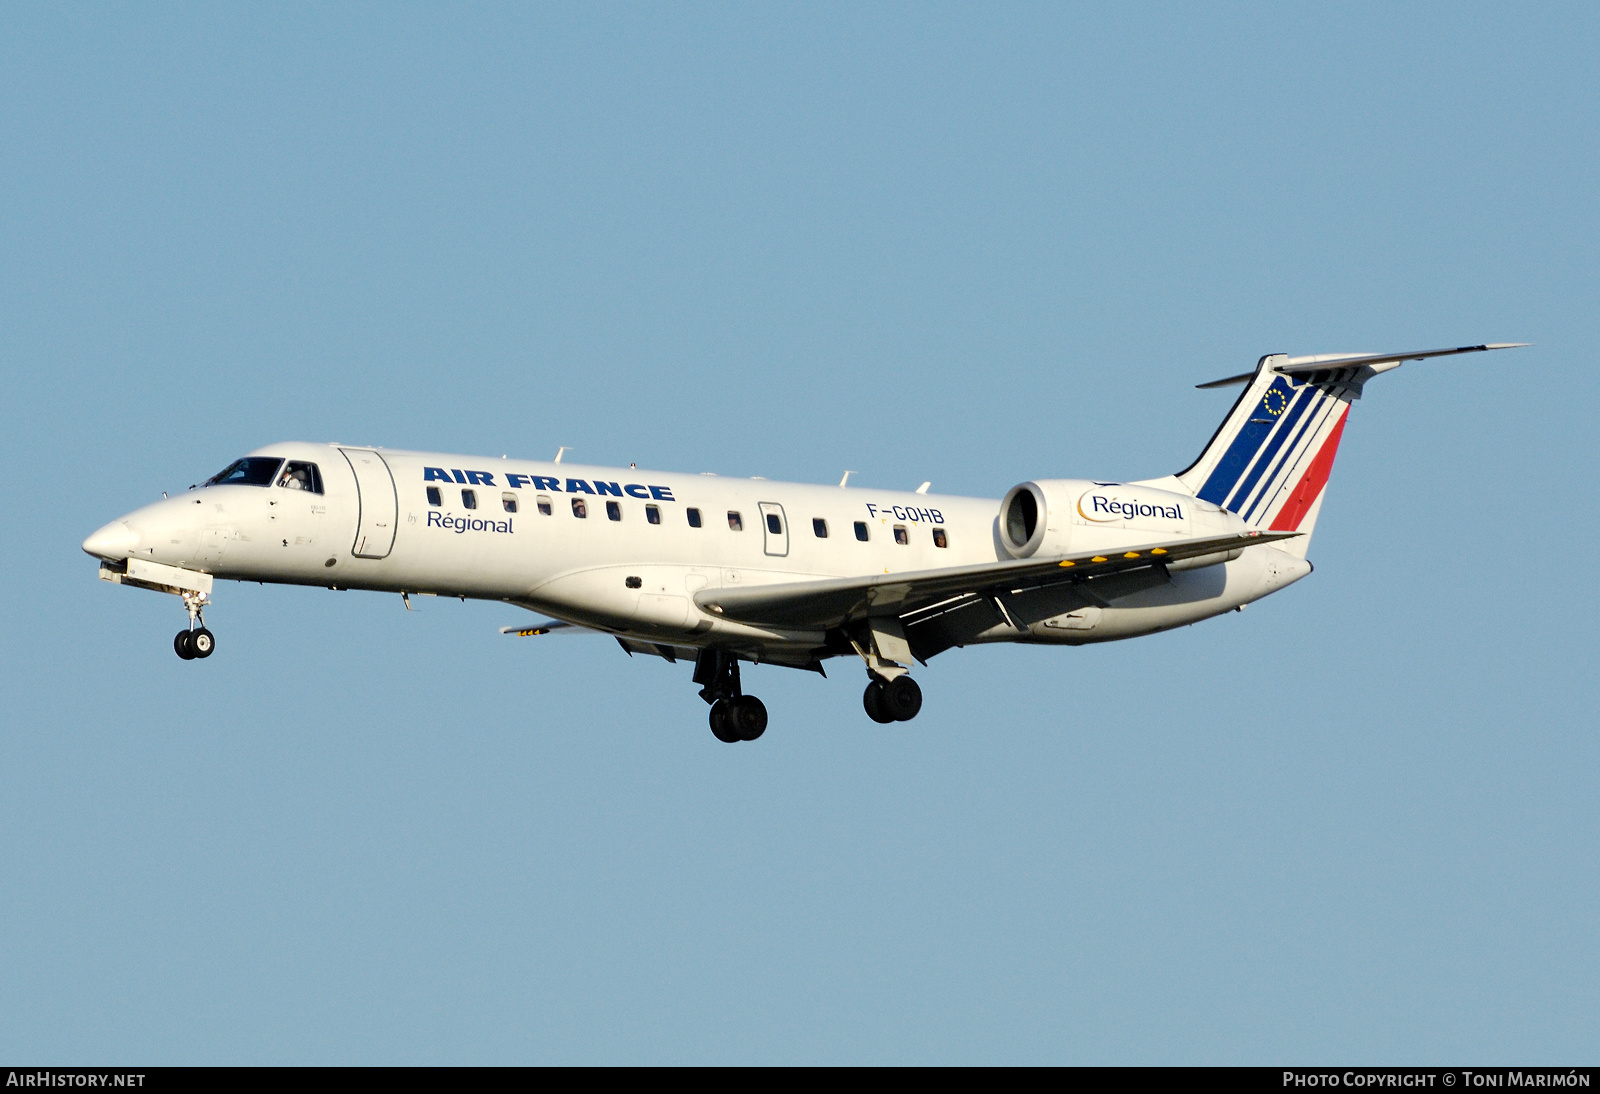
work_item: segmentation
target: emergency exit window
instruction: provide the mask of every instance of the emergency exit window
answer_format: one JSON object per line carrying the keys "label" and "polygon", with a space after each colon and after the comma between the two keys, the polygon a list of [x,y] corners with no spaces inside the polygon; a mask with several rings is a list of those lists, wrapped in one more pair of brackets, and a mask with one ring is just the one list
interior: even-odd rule
{"label": "emergency exit window", "polygon": [[893,527],[894,541],[900,545],[909,545],[909,536],[907,527],[903,525],[896,525]]}
{"label": "emergency exit window", "polygon": [[502,495],[502,502],[504,511],[508,513],[514,513],[518,512],[518,500],[517,495],[513,492],[504,492]]}
{"label": "emergency exit window", "polygon": [[442,497],[440,488],[435,486],[428,486],[426,490],[427,501],[430,506],[437,507],[442,506]]}
{"label": "emergency exit window", "polygon": [[867,542],[869,538],[869,532],[867,523],[859,520],[854,523],[854,529],[855,537],[858,541]]}
{"label": "emergency exit window", "polygon": [[780,517],[776,514],[770,513],[766,515],[766,521],[768,532],[773,535],[781,535],[783,531],[782,525]]}
{"label": "emergency exit window", "polygon": [[464,508],[470,510],[476,509],[477,505],[476,494],[474,490],[468,489],[461,490],[462,503]]}

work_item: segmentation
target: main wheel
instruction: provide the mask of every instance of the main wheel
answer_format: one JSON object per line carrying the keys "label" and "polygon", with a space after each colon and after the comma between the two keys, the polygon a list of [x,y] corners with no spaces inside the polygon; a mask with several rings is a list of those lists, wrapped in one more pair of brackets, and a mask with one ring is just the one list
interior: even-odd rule
{"label": "main wheel", "polygon": [[737,743],[741,737],[730,715],[730,703],[726,700],[719,700],[711,706],[709,717],[710,726],[715,738],[725,743]]}
{"label": "main wheel", "polygon": [[891,713],[896,720],[909,721],[919,713],[922,705],[922,693],[919,685],[908,675],[901,675],[889,683],[884,694],[883,706],[886,712]]}
{"label": "main wheel", "polygon": [[189,644],[195,658],[205,658],[210,656],[214,650],[215,642],[213,634],[207,629],[203,627],[193,632]]}
{"label": "main wheel", "polygon": [[874,678],[867,686],[863,695],[863,707],[870,718],[880,724],[888,724],[896,719],[887,709],[886,691],[887,687],[884,681]]}
{"label": "main wheel", "polygon": [[196,655],[192,645],[191,632],[186,629],[177,633],[174,640],[174,648],[177,656],[185,660],[193,659]]}
{"label": "main wheel", "polygon": [[729,722],[737,729],[740,740],[752,741],[760,737],[768,726],[768,714],[763,702],[754,696],[746,695],[731,701]]}

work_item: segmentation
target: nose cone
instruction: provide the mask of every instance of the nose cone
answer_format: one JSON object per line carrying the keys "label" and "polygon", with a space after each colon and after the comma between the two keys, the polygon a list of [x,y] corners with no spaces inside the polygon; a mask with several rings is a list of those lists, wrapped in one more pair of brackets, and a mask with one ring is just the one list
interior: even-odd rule
{"label": "nose cone", "polygon": [[127,558],[134,548],[138,545],[140,537],[126,521],[119,520],[106,525],[89,536],[82,544],[82,549],[90,555],[113,561]]}

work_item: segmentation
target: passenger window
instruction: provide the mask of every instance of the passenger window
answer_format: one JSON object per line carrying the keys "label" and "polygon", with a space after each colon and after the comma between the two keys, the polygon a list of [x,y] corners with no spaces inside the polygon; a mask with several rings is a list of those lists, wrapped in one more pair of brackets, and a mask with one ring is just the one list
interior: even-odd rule
{"label": "passenger window", "polygon": [[503,508],[505,512],[515,514],[518,510],[518,502],[517,495],[512,492],[503,492],[502,497]]}
{"label": "passenger window", "polygon": [[902,525],[895,525],[893,528],[894,539],[897,544],[902,545],[908,545],[909,541],[909,536],[906,526]]}
{"label": "passenger window", "polygon": [[948,547],[946,531],[943,527],[935,527],[932,531],[932,536],[934,544],[937,548],[944,548]]}
{"label": "passenger window", "polygon": [[814,518],[812,523],[815,536],[818,538],[828,538],[828,529],[826,519]]}
{"label": "passenger window", "polygon": [[586,519],[587,515],[587,507],[584,499],[579,497],[575,497],[571,499],[571,506],[574,517],[581,519]]}
{"label": "passenger window", "polygon": [[661,517],[659,507],[655,505],[647,505],[646,509],[647,523],[658,526],[661,522]]}
{"label": "passenger window", "polygon": [[773,535],[781,535],[783,531],[780,517],[776,514],[770,513],[766,515],[766,521],[768,532]]}
{"label": "passenger window", "polygon": [[434,507],[438,507],[442,505],[442,497],[440,488],[433,486],[426,487],[427,500],[429,505]]}
{"label": "passenger window", "polygon": [[729,528],[734,531],[742,531],[742,519],[739,512],[733,511],[729,511],[727,515]]}
{"label": "passenger window", "polygon": [[308,462],[289,461],[277,481],[278,486],[290,489],[301,490],[317,494],[323,494],[323,488],[319,470],[316,465]]}
{"label": "passenger window", "polygon": [[536,498],[536,506],[539,513],[546,516],[552,515],[552,503],[550,497],[546,495],[538,495]]}
{"label": "passenger window", "polygon": [[608,519],[612,521],[621,521],[622,515],[620,503],[613,501],[606,501],[606,508]]}
{"label": "passenger window", "polygon": [[867,542],[869,538],[869,533],[867,523],[859,520],[854,523],[855,538],[859,541]]}
{"label": "passenger window", "polygon": [[691,507],[686,510],[688,523],[691,528],[698,528],[702,527],[702,521],[700,509]]}
{"label": "passenger window", "polygon": [[463,507],[469,510],[475,509],[477,505],[476,495],[474,490],[468,489],[463,489],[461,493]]}

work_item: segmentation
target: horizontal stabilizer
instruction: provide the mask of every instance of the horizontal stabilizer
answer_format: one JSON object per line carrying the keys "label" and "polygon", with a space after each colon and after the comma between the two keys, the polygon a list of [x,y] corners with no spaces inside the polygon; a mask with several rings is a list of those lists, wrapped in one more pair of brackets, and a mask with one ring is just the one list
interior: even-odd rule
{"label": "horizontal stabilizer", "polygon": [[[1531,343],[1498,343],[1441,349],[1380,354],[1332,354],[1288,358],[1274,368],[1278,374],[1301,375],[1332,369],[1350,368],[1408,361],[1501,349],[1526,347]],[[1209,389],[1247,382],[1257,374],[1253,371],[1195,386],[1201,389]]]}
{"label": "horizontal stabilizer", "polygon": [[1295,532],[1251,532],[1162,542],[1117,551],[1041,559],[1033,558],[912,572],[701,590],[694,598],[699,607],[724,618],[757,625],[810,629],[832,627],[875,616],[899,616],[947,598],[969,595],[998,596],[1019,590],[1073,582],[1092,588],[1095,581],[1114,575],[1274,542],[1299,535]]}

